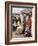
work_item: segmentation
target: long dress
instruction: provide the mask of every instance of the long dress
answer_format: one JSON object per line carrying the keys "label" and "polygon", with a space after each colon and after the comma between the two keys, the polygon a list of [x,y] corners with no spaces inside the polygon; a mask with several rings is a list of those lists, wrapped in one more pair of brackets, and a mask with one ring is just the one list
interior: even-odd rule
{"label": "long dress", "polygon": [[18,24],[17,31],[16,29],[17,34],[21,34],[23,30],[23,26],[21,25],[19,21],[18,20]]}
{"label": "long dress", "polygon": [[26,24],[25,32],[25,36],[28,37],[32,36],[31,31],[31,23],[32,25],[31,19],[28,19],[25,24]]}

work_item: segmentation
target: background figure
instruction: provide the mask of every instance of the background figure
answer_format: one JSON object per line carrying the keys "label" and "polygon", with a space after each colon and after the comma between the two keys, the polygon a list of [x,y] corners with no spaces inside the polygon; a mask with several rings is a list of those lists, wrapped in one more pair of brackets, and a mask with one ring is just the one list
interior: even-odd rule
{"label": "background figure", "polygon": [[26,21],[25,25],[26,23],[25,27],[26,25],[25,30],[25,34],[23,34],[27,37],[33,36],[31,34],[31,25],[32,21],[31,23],[31,17],[30,16],[26,16]]}

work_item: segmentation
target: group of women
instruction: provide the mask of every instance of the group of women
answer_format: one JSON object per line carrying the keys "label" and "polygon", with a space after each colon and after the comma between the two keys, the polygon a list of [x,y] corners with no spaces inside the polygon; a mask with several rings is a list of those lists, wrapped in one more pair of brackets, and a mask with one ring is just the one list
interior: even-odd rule
{"label": "group of women", "polygon": [[22,34],[26,37],[32,36],[31,32],[31,28],[32,24],[31,17],[29,16],[24,16],[26,17],[22,19],[26,19],[22,21],[24,22],[21,22],[21,17],[19,16],[15,16],[14,19],[13,27],[15,32],[17,33],[15,34]]}

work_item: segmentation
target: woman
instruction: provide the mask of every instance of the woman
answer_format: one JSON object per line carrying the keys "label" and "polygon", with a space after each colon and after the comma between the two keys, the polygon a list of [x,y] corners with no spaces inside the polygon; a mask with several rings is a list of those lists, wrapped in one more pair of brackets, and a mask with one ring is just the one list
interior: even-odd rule
{"label": "woman", "polygon": [[25,25],[26,23],[25,27],[26,26],[25,30],[25,34],[23,34],[27,37],[33,36],[31,34],[31,27],[32,21],[31,23],[31,18],[32,17],[28,16],[26,17],[26,21]]}
{"label": "woman", "polygon": [[17,29],[16,34],[21,34],[23,29],[23,27],[21,23],[21,19],[19,15],[17,25]]}

